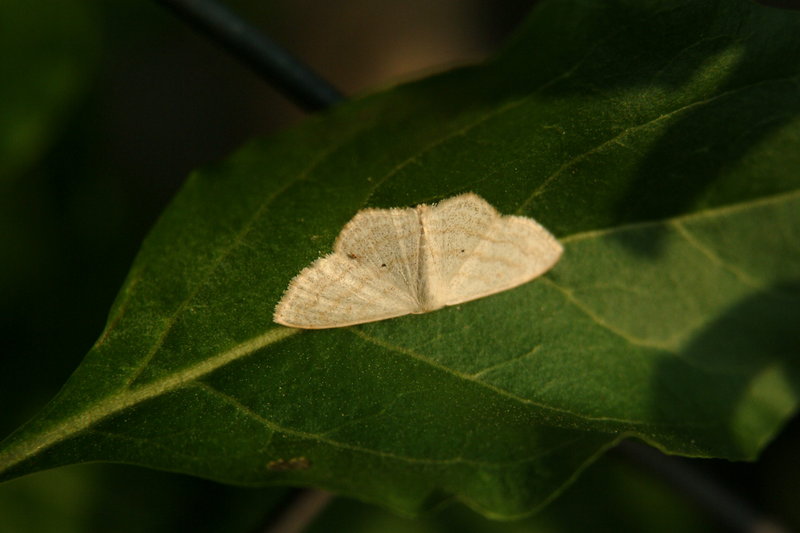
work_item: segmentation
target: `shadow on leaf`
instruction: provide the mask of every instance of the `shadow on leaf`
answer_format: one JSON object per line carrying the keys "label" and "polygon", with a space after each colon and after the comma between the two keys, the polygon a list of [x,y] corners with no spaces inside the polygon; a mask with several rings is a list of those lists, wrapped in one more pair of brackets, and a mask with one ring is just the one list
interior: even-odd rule
{"label": "shadow on leaf", "polygon": [[695,436],[687,452],[703,456],[711,449],[724,452],[712,454],[733,459],[753,459],[764,443],[753,440],[753,435],[773,436],[790,410],[795,407],[800,396],[800,330],[796,327],[800,320],[800,281],[775,286],[742,301],[700,332],[678,357],[665,359],[654,373],[654,412],[660,413],[665,422],[682,426],[681,431]]}

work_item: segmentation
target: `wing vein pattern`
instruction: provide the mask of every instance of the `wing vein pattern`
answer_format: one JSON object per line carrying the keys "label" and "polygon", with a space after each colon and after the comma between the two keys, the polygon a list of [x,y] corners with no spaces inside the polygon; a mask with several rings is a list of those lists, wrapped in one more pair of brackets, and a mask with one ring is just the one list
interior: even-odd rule
{"label": "wing vein pattern", "polygon": [[562,254],[563,247],[546,229],[530,218],[500,214],[485,200],[473,193],[465,193],[432,205],[421,204],[414,208],[362,209],[344,227],[333,245],[333,253],[318,259],[299,273],[291,282],[276,308],[274,321],[292,327],[317,329],[347,326],[391,318],[412,313],[423,313],[466,302],[510,289],[538,277],[554,266]]}

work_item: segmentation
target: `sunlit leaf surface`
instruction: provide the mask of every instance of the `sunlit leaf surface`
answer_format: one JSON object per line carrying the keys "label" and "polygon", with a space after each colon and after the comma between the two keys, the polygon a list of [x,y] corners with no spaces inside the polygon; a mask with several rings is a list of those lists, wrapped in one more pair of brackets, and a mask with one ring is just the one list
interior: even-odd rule
{"label": "sunlit leaf surface", "polygon": [[[194,173],[148,237],[110,314],[106,330],[56,400],[0,446],[0,475],[6,479],[57,465],[96,460],[121,461],[243,484],[281,483],[319,486],[410,513],[452,496],[491,517],[512,517],[547,504],[587,464],[621,436],[635,436],[676,454],[752,459],[796,407],[799,382],[800,252],[800,18],[743,1],[551,1],[540,4],[512,43],[492,63],[445,74],[349,103],[280,136],[250,144],[223,164]],[[342,226],[361,208],[409,206],[465,192],[476,191],[503,212],[533,216],[563,241],[564,258],[546,277],[492,297],[430,313],[341,329],[306,332],[273,325],[272,310],[292,276],[329,248]]]}

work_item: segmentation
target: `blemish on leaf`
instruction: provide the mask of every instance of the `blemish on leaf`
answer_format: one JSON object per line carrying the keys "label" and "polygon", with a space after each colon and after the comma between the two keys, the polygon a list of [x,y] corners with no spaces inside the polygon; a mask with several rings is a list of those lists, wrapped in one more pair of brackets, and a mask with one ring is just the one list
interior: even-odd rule
{"label": "blemish on leaf", "polygon": [[271,461],[267,464],[267,469],[276,472],[297,471],[306,470],[311,467],[311,462],[305,457],[301,456],[288,459],[279,459]]}

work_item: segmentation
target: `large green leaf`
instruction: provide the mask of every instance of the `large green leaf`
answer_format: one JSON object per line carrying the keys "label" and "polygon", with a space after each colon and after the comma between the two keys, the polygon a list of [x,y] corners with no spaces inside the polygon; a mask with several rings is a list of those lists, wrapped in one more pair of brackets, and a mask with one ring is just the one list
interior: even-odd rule
{"label": "large green leaf", "polygon": [[[800,307],[800,18],[742,1],[551,1],[541,4],[506,52],[485,66],[459,70],[347,104],[278,137],[250,144],[224,164],[194,174],[148,237],[111,312],[105,332],[56,399],[0,446],[0,476],[5,479],[63,464],[96,460],[122,461],[244,484],[284,483],[320,486],[409,513],[452,495],[489,516],[512,517],[545,504],[603,450],[623,436],[636,436],[676,454],[752,459],[797,405],[799,373],[797,324]],[[565,242],[565,257],[546,278],[489,298],[431,313],[338,330],[302,331],[277,326],[271,322],[272,309],[292,276],[329,248],[342,225],[364,206],[405,206],[443,198],[468,189],[479,193],[504,212],[534,216]]]}

